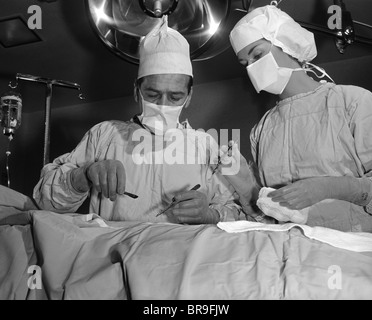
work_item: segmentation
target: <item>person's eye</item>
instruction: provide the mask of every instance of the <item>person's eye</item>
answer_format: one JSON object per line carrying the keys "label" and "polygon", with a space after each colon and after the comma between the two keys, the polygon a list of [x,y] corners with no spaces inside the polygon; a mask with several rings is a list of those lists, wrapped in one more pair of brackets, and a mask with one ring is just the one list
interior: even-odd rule
{"label": "person's eye", "polygon": [[259,53],[254,56],[255,61],[259,60],[262,56],[262,52]]}
{"label": "person's eye", "polygon": [[256,47],[252,52],[249,57],[248,64],[249,65],[261,59],[266,53],[265,48]]}
{"label": "person's eye", "polygon": [[154,93],[146,93],[146,95],[145,95],[147,99],[154,100],[158,98],[159,96],[158,94]]}
{"label": "person's eye", "polygon": [[261,51],[260,52],[254,53],[253,57],[251,58],[249,64],[251,64],[259,60],[262,56],[263,55]]}
{"label": "person's eye", "polygon": [[173,95],[175,96],[171,96],[170,99],[172,102],[178,102],[182,100],[183,96],[177,95]]}

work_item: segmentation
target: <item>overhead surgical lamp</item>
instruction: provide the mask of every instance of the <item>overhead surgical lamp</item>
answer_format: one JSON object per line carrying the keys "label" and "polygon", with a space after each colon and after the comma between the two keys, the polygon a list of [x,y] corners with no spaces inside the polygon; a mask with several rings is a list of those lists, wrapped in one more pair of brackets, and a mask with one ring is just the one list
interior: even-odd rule
{"label": "overhead surgical lamp", "polygon": [[164,15],[170,15],[176,8],[179,0],[139,0],[139,4],[143,11],[150,16],[155,18],[159,18],[163,16]]}
{"label": "overhead surgical lamp", "polygon": [[252,1],[245,0],[85,0],[88,12],[93,28],[104,43],[114,52],[122,58],[132,63],[139,64],[139,44],[142,38],[159,22],[159,18],[168,14],[168,25],[182,34],[189,41],[191,59],[195,61],[212,58],[230,47],[228,35],[233,26],[247,11],[241,9]]}

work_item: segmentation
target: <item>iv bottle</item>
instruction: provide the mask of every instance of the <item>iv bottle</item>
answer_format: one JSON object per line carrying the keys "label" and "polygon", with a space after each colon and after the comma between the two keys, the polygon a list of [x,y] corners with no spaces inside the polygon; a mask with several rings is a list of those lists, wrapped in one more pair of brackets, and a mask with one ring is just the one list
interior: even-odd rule
{"label": "iv bottle", "polygon": [[0,124],[4,127],[3,131],[4,135],[8,136],[12,138],[15,132],[21,124],[22,102],[22,98],[20,93],[13,91],[9,91],[1,95],[0,100]]}

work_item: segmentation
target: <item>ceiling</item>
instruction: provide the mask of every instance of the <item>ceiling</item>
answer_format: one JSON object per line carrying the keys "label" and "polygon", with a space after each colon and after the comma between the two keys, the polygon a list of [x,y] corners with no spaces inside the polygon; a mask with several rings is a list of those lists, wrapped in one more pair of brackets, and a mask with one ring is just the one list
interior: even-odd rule
{"label": "ceiling", "polygon": [[[137,73],[137,65],[128,62],[110,50],[97,35],[88,15],[86,0],[0,0],[0,21],[18,17],[27,23],[32,14],[27,13],[30,5],[39,5],[42,11],[42,28],[34,31],[40,41],[9,47],[0,46],[0,92],[7,91],[9,81],[14,80],[17,73],[26,74],[77,83],[81,86],[85,100],[79,100],[77,90],[53,86],[53,108],[121,97],[131,95],[133,91],[133,82]],[[193,62],[195,85],[246,76],[245,70],[239,64],[230,46],[226,50],[211,59]],[[333,0],[283,0],[279,7],[290,14],[295,20],[327,31],[328,7],[333,4]],[[335,47],[334,38],[322,31],[314,31],[318,47],[318,56],[313,62],[319,64],[342,59],[351,59],[372,54],[372,45],[364,43],[356,42],[347,48],[345,54],[340,54]],[[44,110],[45,85],[33,82],[19,81],[19,88],[23,97],[23,113]],[[353,20],[372,25],[372,0],[344,0],[346,7],[351,13]],[[355,34],[372,39],[372,29],[357,25]],[[228,27],[244,15],[244,12],[231,10]],[[252,7],[267,5],[270,1],[253,0]],[[242,0],[232,0],[232,9],[242,8]]]}

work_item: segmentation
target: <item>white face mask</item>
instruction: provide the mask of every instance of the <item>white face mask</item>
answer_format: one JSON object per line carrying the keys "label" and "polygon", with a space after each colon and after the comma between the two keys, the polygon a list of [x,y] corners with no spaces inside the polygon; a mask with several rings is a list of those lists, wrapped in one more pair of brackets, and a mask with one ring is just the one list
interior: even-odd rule
{"label": "white face mask", "polygon": [[254,87],[258,93],[262,90],[277,95],[282,93],[287,85],[289,81],[293,71],[302,70],[304,69],[300,68],[294,69],[283,67],[279,67],[271,51],[260,59],[251,64],[247,66],[248,75]]}
{"label": "white face mask", "polygon": [[189,95],[186,99],[184,103],[180,106],[157,105],[157,104],[149,102],[144,99],[140,90],[139,89],[139,94],[141,99],[142,109],[143,111],[139,118],[142,124],[150,129],[154,133],[157,135],[163,135],[168,130],[177,128],[179,121],[179,117],[181,113],[183,108],[186,104],[189,98]]}

